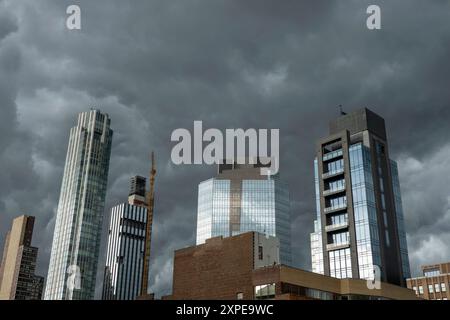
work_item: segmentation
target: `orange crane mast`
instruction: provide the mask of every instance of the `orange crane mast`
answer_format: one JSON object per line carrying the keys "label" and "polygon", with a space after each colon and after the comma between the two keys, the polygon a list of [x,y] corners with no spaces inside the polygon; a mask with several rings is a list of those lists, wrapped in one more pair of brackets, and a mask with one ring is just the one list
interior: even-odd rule
{"label": "orange crane mast", "polygon": [[154,152],[151,152],[151,160],[150,183],[150,188],[146,195],[147,209],[147,215],[146,234],[145,243],[144,262],[142,282],[141,291],[141,295],[144,296],[148,294],[148,284],[149,272],[150,258],[151,246],[152,226],[153,222],[154,202],[154,186],[156,174],[156,166]]}

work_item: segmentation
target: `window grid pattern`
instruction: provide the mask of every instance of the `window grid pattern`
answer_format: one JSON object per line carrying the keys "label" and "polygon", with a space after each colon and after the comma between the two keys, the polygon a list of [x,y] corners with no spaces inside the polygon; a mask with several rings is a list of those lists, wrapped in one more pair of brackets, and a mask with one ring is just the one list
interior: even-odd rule
{"label": "window grid pattern", "polygon": [[352,185],[353,204],[358,260],[359,278],[364,279],[373,279],[374,275],[374,265],[381,266],[380,247],[380,243],[378,233],[378,225],[372,173],[370,150],[359,142],[349,148],[350,165]]}
{"label": "window grid pattern", "polygon": [[116,206],[111,209],[111,215],[108,236],[108,244],[103,286],[102,300],[134,300],[139,295],[142,283],[142,279],[145,244],[145,239],[147,216],[147,208],[124,203]]}
{"label": "window grid pattern", "polygon": [[230,180],[221,180],[211,179],[201,183],[199,186],[198,205],[197,238],[197,244],[201,244],[211,237],[222,236],[226,237],[230,235],[230,223],[229,219],[230,213]]}
{"label": "window grid pattern", "polygon": [[[283,264],[291,264],[290,204],[289,193],[287,186],[275,177],[265,180],[242,180],[241,189],[237,191],[231,189],[231,181],[223,179],[213,179],[203,182],[199,186],[199,194],[197,228],[197,244],[203,243],[209,238],[219,236],[227,237],[236,234],[252,231],[278,237],[280,241],[280,259]],[[240,198],[239,213],[240,211],[239,229],[231,234],[230,225],[230,197]],[[240,192],[239,196],[231,193],[234,192]]]}
{"label": "window grid pattern", "polygon": [[221,235],[230,236],[230,187],[230,181],[224,180],[215,180],[214,183],[213,201],[212,228],[212,237],[221,236]]}
{"label": "window grid pattern", "polygon": [[337,190],[341,190],[345,188],[345,179],[338,179],[340,180],[336,180],[326,183],[326,187],[325,189],[326,191],[330,191],[332,192]]}
{"label": "window grid pattern", "polygon": [[319,179],[318,160],[317,157],[314,161],[315,192],[316,208],[316,219],[314,222],[314,232],[310,234],[311,252],[312,271],[320,274],[324,274],[323,247],[322,236],[321,217],[320,194]]}
{"label": "window grid pattern", "polygon": [[400,248],[403,276],[405,278],[410,278],[411,276],[407,243],[405,228],[404,217],[402,202],[401,193],[397,163],[392,160],[390,162],[391,166],[391,170],[393,189],[394,199],[399,239],[400,243]]}
{"label": "window grid pattern", "polygon": [[340,159],[338,160],[326,163],[325,170],[326,170],[325,173],[332,175],[342,172],[344,168],[344,163],[343,159]]}
{"label": "window grid pattern", "polygon": [[345,249],[336,250],[328,252],[330,264],[330,276],[341,279],[348,278],[352,278],[352,271],[351,260],[350,247]]}
{"label": "window grid pattern", "polygon": [[280,259],[283,264],[291,265],[291,244],[290,221],[290,205],[289,192],[287,186],[276,177],[265,180],[242,180],[242,187],[241,212],[241,232],[255,231],[272,236],[278,237],[280,241]]}

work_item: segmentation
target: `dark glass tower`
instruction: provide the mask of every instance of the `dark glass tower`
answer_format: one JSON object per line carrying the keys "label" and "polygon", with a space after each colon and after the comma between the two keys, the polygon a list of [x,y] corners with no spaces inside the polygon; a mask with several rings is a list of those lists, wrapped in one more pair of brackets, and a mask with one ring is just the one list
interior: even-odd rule
{"label": "dark glass tower", "polygon": [[410,272],[397,165],[395,161],[390,160],[384,119],[367,109],[362,109],[348,114],[344,114],[330,123],[330,135],[318,142],[315,163],[315,176],[317,217],[311,239],[312,271],[339,278],[350,278],[373,279],[375,271],[379,266],[381,281],[405,286],[405,279],[410,276]]}

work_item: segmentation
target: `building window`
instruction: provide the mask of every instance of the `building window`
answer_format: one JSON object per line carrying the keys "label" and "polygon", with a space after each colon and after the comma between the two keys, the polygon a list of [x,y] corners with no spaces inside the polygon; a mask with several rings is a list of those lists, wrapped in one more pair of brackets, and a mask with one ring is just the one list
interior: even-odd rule
{"label": "building window", "polygon": [[419,287],[419,294],[423,295],[424,293],[423,287],[421,284]]}
{"label": "building window", "polygon": [[433,293],[434,292],[433,287],[432,283],[431,285],[430,283],[428,286],[428,291],[429,293]]}
{"label": "building window", "polygon": [[270,299],[275,297],[275,283],[271,283],[273,284],[268,284],[256,286],[255,289],[255,298],[258,299]]}
{"label": "building window", "polygon": [[238,293],[237,294],[237,300],[243,300],[244,296],[245,295],[241,292],[240,292]]}
{"label": "building window", "polygon": [[439,276],[440,274],[440,270],[436,268],[434,269],[432,269],[424,270],[424,276],[427,277]]}
{"label": "building window", "polygon": [[263,260],[263,246],[258,246],[258,256],[259,260]]}
{"label": "building window", "polygon": [[435,292],[438,292],[436,293],[440,292],[440,286],[437,282],[434,286],[435,288]]}
{"label": "building window", "polygon": [[442,292],[446,292],[446,287],[445,283],[441,283],[441,290]]}
{"label": "building window", "polygon": [[[313,289],[307,288],[305,293],[307,297],[319,300],[332,300],[334,299],[334,295],[331,293],[324,291]],[[342,300],[348,300],[348,297],[346,296],[342,296]]]}

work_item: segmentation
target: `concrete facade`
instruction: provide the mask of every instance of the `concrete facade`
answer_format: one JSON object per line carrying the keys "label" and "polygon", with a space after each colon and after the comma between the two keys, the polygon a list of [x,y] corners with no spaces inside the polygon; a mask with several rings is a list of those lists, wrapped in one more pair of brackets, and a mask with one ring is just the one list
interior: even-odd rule
{"label": "concrete facade", "polygon": [[14,219],[12,226],[6,237],[0,271],[0,300],[39,300],[42,294],[43,278],[35,276],[36,262],[38,249],[31,246],[32,236],[34,224],[34,217],[24,215]]}

